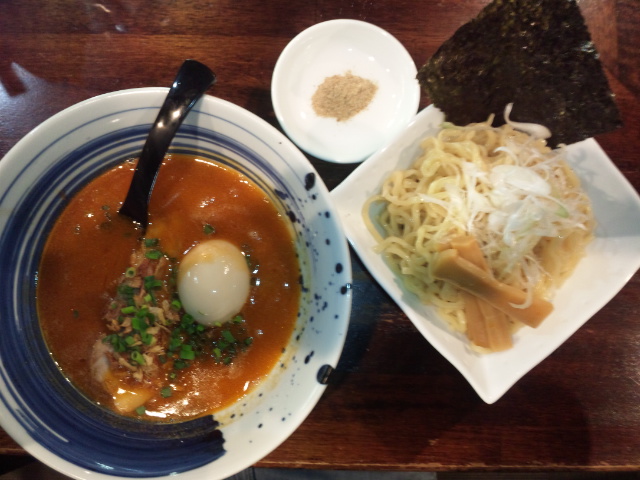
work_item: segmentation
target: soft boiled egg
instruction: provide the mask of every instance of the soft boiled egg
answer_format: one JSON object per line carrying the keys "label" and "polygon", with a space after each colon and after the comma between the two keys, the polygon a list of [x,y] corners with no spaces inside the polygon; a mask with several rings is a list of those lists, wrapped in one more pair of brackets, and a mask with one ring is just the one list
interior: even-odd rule
{"label": "soft boiled egg", "polygon": [[208,326],[228,321],[240,312],[248,297],[250,289],[250,272],[244,256],[238,247],[225,240],[213,239],[198,244],[189,251],[182,260],[179,267],[177,279],[178,292],[184,309],[200,323]]}

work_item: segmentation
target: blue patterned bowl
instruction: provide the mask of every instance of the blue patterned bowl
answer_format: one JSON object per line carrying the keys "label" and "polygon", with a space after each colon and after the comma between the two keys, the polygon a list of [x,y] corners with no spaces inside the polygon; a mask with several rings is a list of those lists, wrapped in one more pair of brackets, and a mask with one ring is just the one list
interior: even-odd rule
{"label": "blue patterned bowl", "polygon": [[236,105],[207,95],[195,105],[173,142],[170,151],[216,158],[243,172],[263,188],[290,219],[295,231],[304,284],[297,325],[289,343],[273,373],[255,390],[216,416],[170,425],[149,424],[116,415],[89,401],[66,380],[47,350],[40,331],[35,299],[39,260],[49,231],[69,198],[95,176],[127,158],[138,155],[168,89],[146,88],[109,93],[77,104],[52,117],[29,133],[0,162],[0,394],[0,425],[31,454],[58,471],[75,478],[140,478],[177,476],[182,479],[225,478],[257,462],[284,441],[301,424],[324,392],[326,372],[335,366],[343,348],[351,306],[351,268],[348,248],[327,190],[310,163],[285,136],[259,118]]}

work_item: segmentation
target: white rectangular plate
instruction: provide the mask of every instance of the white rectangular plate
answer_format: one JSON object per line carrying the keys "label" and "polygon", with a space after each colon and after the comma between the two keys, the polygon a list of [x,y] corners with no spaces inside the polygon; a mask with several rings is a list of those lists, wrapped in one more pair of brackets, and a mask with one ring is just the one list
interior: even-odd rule
{"label": "white rectangular plate", "polygon": [[374,251],[375,241],[368,231],[362,217],[362,206],[369,197],[379,192],[384,179],[394,170],[407,168],[420,152],[419,141],[438,132],[443,119],[442,113],[432,105],[419,113],[403,133],[356,168],[331,194],[336,204],[346,234],[354,249],[372,275],[390,295],[426,339],[449,361],[457,368],[486,403],[493,403],[508,391],[518,380],[550,354],[618,293],[640,267],[640,196],[604,152],[595,140],[590,139],[568,146],[568,161],[576,172],[592,202],[597,224],[596,235],[573,274],[556,293],[553,300],[554,310],[537,329],[524,327],[515,335],[513,348],[504,352],[481,355],[471,350],[465,337],[450,330],[434,309],[421,303],[415,295],[407,291],[379,254]]}

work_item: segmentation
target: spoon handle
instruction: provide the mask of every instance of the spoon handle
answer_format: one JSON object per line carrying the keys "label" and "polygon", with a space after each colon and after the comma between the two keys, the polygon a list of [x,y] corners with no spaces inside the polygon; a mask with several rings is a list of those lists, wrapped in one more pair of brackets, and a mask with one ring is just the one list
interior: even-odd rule
{"label": "spoon handle", "polygon": [[147,228],[148,220],[148,206],[151,194],[160,166],[173,139],[178,129],[193,106],[209,87],[215,83],[217,77],[206,65],[194,60],[186,60],[182,65],[174,81],[149,133],[138,161],[127,195],[119,212],[131,218],[140,224],[143,229]]}

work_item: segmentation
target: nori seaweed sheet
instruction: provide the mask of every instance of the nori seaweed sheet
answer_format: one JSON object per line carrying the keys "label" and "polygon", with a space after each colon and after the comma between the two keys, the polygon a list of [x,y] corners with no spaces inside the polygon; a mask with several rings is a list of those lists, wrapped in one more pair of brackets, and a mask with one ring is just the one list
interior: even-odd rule
{"label": "nori seaweed sheet", "polygon": [[561,143],[569,144],[615,129],[623,124],[593,43],[578,6],[574,0],[495,0],[482,10],[477,17],[457,30],[437,51],[419,71],[417,78],[433,103],[445,113],[447,121],[460,125],[485,121],[492,113],[496,115],[494,125],[504,124],[503,112],[506,104],[514,103],[510,120],[543,124],[553,132],[548,144],[554,147]]}

